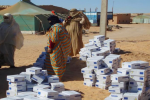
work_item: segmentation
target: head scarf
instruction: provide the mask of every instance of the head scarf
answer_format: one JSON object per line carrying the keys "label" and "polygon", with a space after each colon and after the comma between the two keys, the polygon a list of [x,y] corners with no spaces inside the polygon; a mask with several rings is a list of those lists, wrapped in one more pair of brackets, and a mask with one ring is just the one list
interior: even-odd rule
{"label": "head scarf", "polygon": [[50,26],[49,28],[55,24],[57,23],[61,23],[61,22],[57,16],[51,15],[53,16],[50,16],[47,20],[51,22],[49,22]]}

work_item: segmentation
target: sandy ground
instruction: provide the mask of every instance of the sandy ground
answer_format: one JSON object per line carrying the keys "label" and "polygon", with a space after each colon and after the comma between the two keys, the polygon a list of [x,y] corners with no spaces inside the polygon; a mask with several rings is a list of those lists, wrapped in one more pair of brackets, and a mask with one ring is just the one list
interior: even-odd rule
{"label": "sandy ground", "polygon": [[[121,55],[122,59],[123,62],[127,61],[142,60],[150,62],[150,24],[126,24],[124,25],[119,25],[123,27],[124,28],[118,29],[113,29],[113,31],[111,31],[107,32],[107,36],[111,39],[115,39],[117,44],[117,47],[121,48],[121,52],[119,54]],[[0,98],[5,97],[6,90],[8,89],[8,84],[6,81],[6,77],[7,75],[18,74],[23,71],[25,71],[25,67],[26,68],[30,67],[33,64],[44,49],[45,45],[46,47],[47,38],[46,36],[26,35],[24,35],[25,39],[24,46],[21,50],[16,50],[15,55],[15,65],[20,68],[13,69],[9,69],[9,67],[5,66],[4,65],[2,69],[0,69]],[[63,83],[65,84],[65,88],[70,90],[74,90],[78,91],[82,93],[83,99],[81,100],[103,100],[110,94],[107,90],[103,90],[98,88],[92,87],[88,87],[83,85],[83,76],[81,73],[81,68],[82,68],[86,67],[86,63],[82,61],[81,61],[77,58],[73,58],[70,64],[67,64],[67,69],[65,74],[63,78]],[[94,36],[99,34],[99,27],[91,27],[88,36],[83,36],[83,43],[87,43],[90,38],[91,40]]]}

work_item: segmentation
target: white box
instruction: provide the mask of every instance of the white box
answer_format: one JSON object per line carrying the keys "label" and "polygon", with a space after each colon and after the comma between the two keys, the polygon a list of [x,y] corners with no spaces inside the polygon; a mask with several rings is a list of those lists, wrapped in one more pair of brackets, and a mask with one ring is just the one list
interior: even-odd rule
{"label": "white box", "polygon": [[108,97],[103,100],[123,100],[119,98],[117,98]]}
{"label": "white box", "polygon": [[86,61],[87,57],[86,56],[82,57],[84,56],[81,57],[81,55],[79,59],[83,61]]}
{"label": "white box", "polygon": [[9,82],[9,86],[16,86],[14,87],[19,86],[26,86],[26,82],[18,82],[12,83],[14,82]]}
{"label": "white box", "polygon": [[110,71],[111,73],[110,68],[104,68],[102,69],[94,70],[97,76],[98,75],[103,75],[109,73]]}
{"label": "white box", "polygon": [[38,86],[34,86],[33,89],[34,92],[38,92],[39,89],[50,89],[50,86],[48,85],[36,85]]}
{"label": "white box", "polygon": [[58,99],[71,100],[72,99],[70,95],[65,93],[59,93],[58,98]]}
{"label": "white box", "polygon": [[107,58],[103,59],[104,62],[108,64],[113,64],[117,62],[117,59],[115,58]]}
{"label": "white box", "polygon": [[87,67],[81,69],[81,73],[86,74],[93,74],[94,73],[94,69],[90,69]]}
{"label": "white box", "polygon": [[40,74],[42,72],[42,68],[34,67],[30,67],[32,68],[27,68],[26,71],[27,74]]}
{"label": "white box", "polygon": [[42,74],[45,76],[48,76],[47,70],[42,70]]}
{"label": "white box", "polygon": [[136,69],[140,68],[140,64],[139,63],[129,62],[125,62],[123,63],[122,64],[122,68],[135,69]]}
{"label": "white box", "polygon": [[105,56],[105,51],[99,51],[95,52],[92,52],[92,57],[99,56]]}
{"label": "white box", "polygon": [[23,98],[15,96],[11,97],[9,97],[0,99],[1,100],[25,100]]}
{"label": "white box", "polygon": [[48,79],[48,83],[55,83],[59,82],[59,77],[55,75],[51,75],[47,77]]}
{"label": "white box", "polygon": [[124,75],[112,74],[111,76],[111,80],[114,82],[128,82],[129,80],[129,76],[128,75]]}
{"label": "white box", "polygon": [[30,92],[29,91],[25,92],[20,92],[19,91],[18,96],[31,96],[36,97],[37,95],[38,94],[34,92]]}
{"label": "white box", "polygon": [[102,84],[110,84],[111,82],[111,80],[101,80],[97,79],[96,82]]}
{"label": "white box", "polygon": [[135,92],[142,91],[144,87],[145,86],[136,86],[138,87],[129,86],[128,88],[128,92]]}
{"label": "white box", "polygon": [[91,82],[95,83],[96,81],[96,79],[94,79],[84,78],[84,82]]}
{"label": "white box", "polygon": [[7,81],[12,82],[20,82],[25,81],[25,77],[20,75],[8,75],[7,77]]}
{"label": "white box", "polygon": [[62,93],[69,95],[70,95],[70,97],[71,99],[69,100],[81,100],[81,94],[75,91],[63,91]]}
{"label": "white box", "polygon": [[87,66],[87,67],[94,66],[100,66],[102,62],[102,58],[103,60],[104,56],[99,56],[97,57],[98,56],[95,57],[87,58],[87,64],[86,62]]}
{"label": "white box", "polygon": [[94,46],[94,44],[88,43],[83,45],[86,47],[93,46]]}
{"label": "white box", "polygon": [[130,76],[130,80],[133,81],[145,82],[147,78],[142,76]]}
{"label": "white box", "polygon": [[106,74],[108,75],[97,75],[97,79],[100,80],[104,80],[109,81],[110,79],[110,74]]}
{"label": "white box", "polygon": [[8,97],[17,96],[17,91],[9,90],[6,91],[6,96]]}
{"label": "white box", "polygon": [[26,86],[9,86],[9,90],[18,92],[22,92],[26,91]]}
{"label": "white box", "polygon": [[124,93],[125,91],[125,89],[123,88],[117,87],[113,88],[111,85],[109,88],[109,92],[112,93]]}
{"label": "white box", "polygon": [[131,69],[130,71],[130,75],[141,76],[145,76],[147,72],[147,70],[141,69]]}
{"label": "white box", "polygon": [[119,82],[121,83],[116,82],[112,82],[111,84],[112,88],[118,87],[123,88],[125,88],[127,86],[127,82]]}
{"label": "white box", "polygon": [[61,82],[57,83],[51,83],[51,89],[64,88],[64,84]]}
{"label": "white box", "polygon": [[106,84],[95,83],[95,87],[97,87],[103,89],[108,89],[108,88],[111,84],[112,83]]}
{"label": "white box", "polygon": [[53,89],[50,89],[56,91],[59,93],[61,93],[61,92],[66,90],[63,88],[57,88]]}
{"label": "white box", "polygon": [[37,97],[43,97],[47,98],[56,99],[58,96],[58,92],[53,90],[47,89],[39,89],[37,95]]}
{"label": "white box", "polygon": [[143,82],[139,82],[132,80],[129,81],[129,86],[133,87],[132,86],[134,87],[137,86],[145,86],[147,85]]}
{"label": "white box", "polygon": [[27,83],[32,83],[32,82],[31,78],[32,74],[27,74],[26,72],[22,72],[21,74],[20,72],[20,75],[25,77],[26,84]]}
{"label": "white box", "polygon": [[93,52],[100,51],[100,48],[95,46],[87,46],[89,47],[85,47],[88,51]]}
{"label": "white box", "polygon": [[140,100],[138,99],[139,97],[139,93],[125,93],[123,96],[123,100]]}
{"label": "white box", "polygon": [[44,75],[40,73],[40,74],[33,75],[31,79],[40,84],[46,79],[46,75],[45,77]]}
{"label": "white box", "polygon": [[91,82],[84,82],[83,84],[90,87],[94,87],[95,85],[95,83]]}
{"label": "white box", "polygon": [[89,39],[89,44],[94,44],[94,39]]}
{"label": "white box", "polygon": [[118,68],[117,74],[122,75],[129,75],[130,73],[130,69],[124,68]]}
{"label": "white box", "polygon": [[83,74],[83,78],[95,79],[96,78],[95,74]]}
{"label": "white box", "polygon": [[118,99],[116,98],[122,99],[123,97],[123,93],[119,94],[113,93],[111,93],[109,97],[116,99],[114,98]]}
{"label": "white box", "polygon": [[33,87],[38,85],[36,84],[27,84],[27,91],[33,91]]}

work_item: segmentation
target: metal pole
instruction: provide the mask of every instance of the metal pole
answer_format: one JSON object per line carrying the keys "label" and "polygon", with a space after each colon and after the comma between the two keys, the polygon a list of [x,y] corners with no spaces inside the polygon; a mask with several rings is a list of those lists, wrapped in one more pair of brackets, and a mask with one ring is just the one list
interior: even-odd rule
{"label": "metal pole", "polygon": [[100,35],[104,35],[106,39],[106,32],[107,18],[107,14],[108,4],[108,0],[101,0],[101,9],[100,22]]}

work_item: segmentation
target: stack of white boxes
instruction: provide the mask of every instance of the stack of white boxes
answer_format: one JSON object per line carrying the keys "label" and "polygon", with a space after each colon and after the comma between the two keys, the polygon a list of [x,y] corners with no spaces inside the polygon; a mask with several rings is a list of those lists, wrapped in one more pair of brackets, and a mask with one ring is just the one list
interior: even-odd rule
{"label": "stack of white boxes", "polygon": [[107,40],[105,40],[104,43],[104,47],[107,47],[110,51],[110,53],[113,53],[115,50],[116,45],[115,40],[109,39]]}
{"label": "stack of white boxes", "polygon": [[42,68],[35,67],[31,67],[26,69],[26,72],[21,72],[20,74],[16,75],[9,75],[7,76],[7,80],[9,83],[9,90],[6,91],[6,98],[0,99],[1,100],[81,100],[81,94],[75,91],[65,91],[65,88],[63,83],[58,81],[60,80],[59,79],[57,75],[48,75],[46,70],[42,70]]}
{"label": "stack of white boxes", "polygon": [[9,83],[9,90],[6,91],[6,95],[9,97],[10,96],[16,96],[18,92],[22,92],[26,91],[26,84],[25,77],[20,75],[9,75],[7,76],[7,80]]}
{"label": "stack of white boxes", "polygon": [[[122,68],[118,68],[117,74],[112,74],[111,77],[112,81],[112,85],[113,86],[109,87],[109,92],[112,94],[108,97],[104,99],[107,100],[149,100],[150,98],[150,90],[149,77],[150,73],[149,63],[144,61],[134,61],[130,62],[126,62],[122,63]],[[114,92],[121,93],[119,94],[114,94]],[[119,87],[118,89],[112,87]],[[127,81],[129,77],[129,82],[127,82]],[[121,83],[116,83],[116,82],[120,82]]]}
{"label": "stack of white boxes", "polygon": [[105,41],[105,36],[101,35],[97,35],[99,36],[94,36],[94,39],[90,39],[88,44],[85,44],[85,47],[81,49],[80,50],[79,55],[80,53],[80,60],[86,61],[87,59],[88,58],[98,56],[102,56],[106,57],[107,56],[111,53],[115,53],[120,51],[120,49],[118,48],[115,49],[116,45],[115,40],[110,39],[106,40]]}

